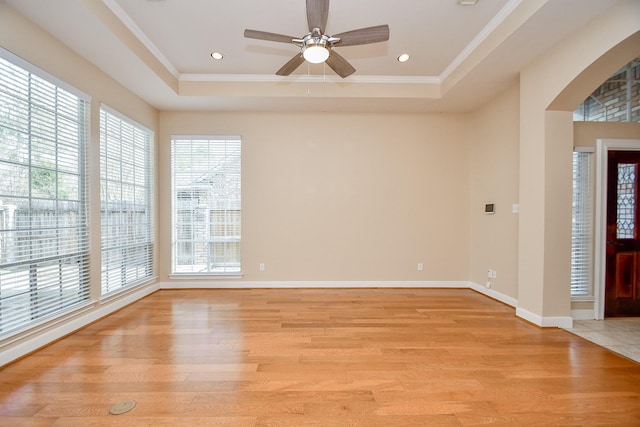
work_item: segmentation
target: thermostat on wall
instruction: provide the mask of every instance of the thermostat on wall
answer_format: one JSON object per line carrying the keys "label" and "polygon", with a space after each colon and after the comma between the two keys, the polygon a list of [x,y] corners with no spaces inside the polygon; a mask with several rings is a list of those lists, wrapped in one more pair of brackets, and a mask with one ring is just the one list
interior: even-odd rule
{"label": "thermostat on wall", "polygon": [[495,205],[493,204],[485,204],[485,209],[484,213],[487,214],[494,214],[495,212]]}

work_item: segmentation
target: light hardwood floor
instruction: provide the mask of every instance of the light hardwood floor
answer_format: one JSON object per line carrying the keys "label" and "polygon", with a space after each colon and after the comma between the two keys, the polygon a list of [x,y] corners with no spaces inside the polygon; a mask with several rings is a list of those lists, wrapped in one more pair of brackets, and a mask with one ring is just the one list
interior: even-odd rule
{"label": "light hardwood floor", "polygon": [[[469,290],[435,289],[275,290],[164,290],[154,294],[0,371],[0,426],[476,426],[485,424],[527,426],[640,426],[640,364],[561,329],[536,327],[514,316],[514,309]],[[109,415],[109,407],[128,398],[138,402],[134,409],[122,415]]]}

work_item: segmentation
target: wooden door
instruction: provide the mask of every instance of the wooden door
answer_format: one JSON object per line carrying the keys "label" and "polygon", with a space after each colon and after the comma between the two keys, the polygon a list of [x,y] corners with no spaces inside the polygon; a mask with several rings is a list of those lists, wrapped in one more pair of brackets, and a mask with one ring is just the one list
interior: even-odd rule
{"label": "wooden door", "polygon": [[640,206],[638,202],[640,162],[640,151],[608,151],[607,201],[606,279],[605,286],[605,317],[640,316]]}

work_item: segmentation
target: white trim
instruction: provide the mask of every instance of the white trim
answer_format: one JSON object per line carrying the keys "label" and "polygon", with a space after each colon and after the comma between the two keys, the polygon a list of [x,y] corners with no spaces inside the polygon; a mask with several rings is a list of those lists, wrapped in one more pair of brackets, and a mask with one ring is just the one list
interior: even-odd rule
{"label": "white trim", "polygon": [[590,314],[582,312],[590,312],[593,316],[593,310],[572,310],[572,317],[543,317],[529,311],[518,306],[518,300],[514,298],[473,282],[469,282],[469,288],[477,292],[497,300],[515,308],[516,310],[515,315],[541,327],[548,327],[571,328],[573,324],[573,320],[585,320],[594,317],[582,317]]}
{"label": "white trim", "polygon": [[517,306],[516,311],[516,316],[520,317],[525,320],[538,326],[543,327],[573,328],[573,318],[569,316],[563,317],[546,317],[540,316],[527,310]]}
{"label": "white trim", "polygon": [[577,296],[572,296],[571,298],[571,302],[593,302],[595,301],[595,297],[592,295],[581,295]]}
{"label": "white trim", "polygon": [[114,312],[151,294],[159,289],[158,284],[153,284],[142,288],[135,292],[129,293],[118,299],[111,300],[106,304],[101,304],[90,310],[85,310],[80,313],[59,326],[32,337],[28,338],[19,344],[0,352],[0,367],[27,355],[100,319]]}
{"label": "white trim", "polygon": [[497,28],[511,15],[524,0],[509,0],[505,5],[476,36],[461,52],[445,69],[440,76],[440,80],[443,81],[459,67],[490,35],[494,33]]}
{"label": "white trim", "polygon": [[517,307],[518,303],[517,299],[501,293],[494,290],[473,282],[469,282],[469,288],[477,292],[496,300],[501,302],[512,307]]}
{"label": "white trim", "polygon": [[198,274],[180,273],[169,273],[169,279],[178,280],[211,280],[215,281],[224,280],[238,280],[242,279],[244,275],[241,273],[236,274],[224,273]]}
{"label": "white trim", "polygon": [[41,333],[47,329],[51,329],[57,325],[65,322],[72,318],[89,311],[96,306],[97,301],[93,300],[86,300],[88,301],[83,301],[76,307],[67,312],[61,313],[57,313],[52,316],[44,317],[27,329],[20,330],[20,329],[12,331],[0,338],[0,349],[11,345],[31,336],[35,336]]}
{"label": "white trim", "polygon": [[574,152],[578,152],[595,153],[596,151],[596,147],[584,146],[574,146],[573,150]]}
{"label": "white trim", "polygon": [[577,320],[594,320],[595,318],[595,313],[594,309],[577,309],[575,310],[571,310],[571,314],[574,321]]}
{"label": "white trim", "polygon": [[285,289],[298,288],[305,288],[309,289],[316,288],[404,288],[469,288],[469,282],[463,281],[227,281],[214,280],[198,282],[159,282],[159,289],[260,289],[281,288]]}
{"label": "white trim", "polygon": [[596,182],[595,236],[594,273],[594,295],[595,299],[594,308],[594,319],[599,320],[604,319],[605,292],[606,256],[606,228],[607,170],[608,150],[640,151],[640,140],[636,139],[597,139]]}
{"label": "white trim", "polygon": [[150,285],[154,285],[157,280],[157,276],[154,276],[147,279],[140,283],[119,288],[105,294],[101,294],[99,302],[104,305],[110,303],[115,300],[123,298],[130,294],[133,294],[146,287]]}
{"label": "white trim", "polygon": [[14,65],[22,68],[26,71],[39,77],[60,88],[61,88],[79,98],[89,104],[91,101],[91,96],[83,92],[71,85],[25,60],[9,51],[1,47],[0,48],[0,57],[6,60]]}
{"label": "white trim", "polygon": [[174,134],[171,135],[171,140],[191,140],[200,139],[220,141],[227,141],[242,142],[242,137],[238,134]]}
{"label": "white trim", "polygon": [[100,110],[104,110],[104,111],[133,126],[136,127],[150,135],[151,141],[153,141],[155,136],[155,132],[147,127],[143,125],[115,109],[100,101]]}
{"label": "white trim", "polygon": [[150,52],[155,57],[175,78],[179,78],[179,72],[176,67],[172,64],[147,36],[134,21],[119,5],[115,0],[103,0],[103,2],[114,14]]}
{"label": "white trim", "polygon": [[370,75],[364,76],[352,75],[345,79],[338,76],[330,75],[298,75],[286,76],[255,74],[180,74],[179,78],[179,82],[226,82],[249,83],[269,83],[286,81],[290,83],[339,83],[343,84],[346,82],[364,84],[368,83],[383,84],[441,84],[442,82],[440,78],[436,76],[376,76]]}
{"label": "white trim", "polygon": [[555,327],[565,329],[573,328],[573,321],[574,319],[570,316],[561,316],[556,317],[542,317],[542,323],[541,327]]}

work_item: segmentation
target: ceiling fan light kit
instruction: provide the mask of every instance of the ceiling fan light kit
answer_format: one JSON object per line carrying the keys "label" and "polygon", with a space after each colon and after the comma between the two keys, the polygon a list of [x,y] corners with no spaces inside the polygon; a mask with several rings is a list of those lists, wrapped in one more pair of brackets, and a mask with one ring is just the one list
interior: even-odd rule
{"label": "ceiling fan light kit", "polygon": [[307,19],[309,27],[309,33],[302,38],[297,38],[279,34],[247,29],[244,33],[245,38],[296,44],[301,51],[276,72],[277,75],[288,76],[305,61],[316,64],[324,62],[340,76],[344,78],[355,72],[355,68],[332,48],[343,46],[353,46],[387,41],[389,37],[389,25],[382,25],[354,30],[330,36],[323,33],[328,19],[329,0],[306,0]]}
{"label": "ceiling fan light kit", "polygon": [[328,49],[324,46],[320,45],[307,45],[303,47],[303,56],[305,60],[311,63],[317,64],[325,62],[328,58],[330,54]]}
{"label": "ceiling fan light kit", "polygon": [[301,40],[293,40],[292,42],[300,46],[304,59],[311,63],[317,64],[325,62],[331,54],[329,50],[331,39],[325,35],[322,35],[319,28],[315,28]]}

